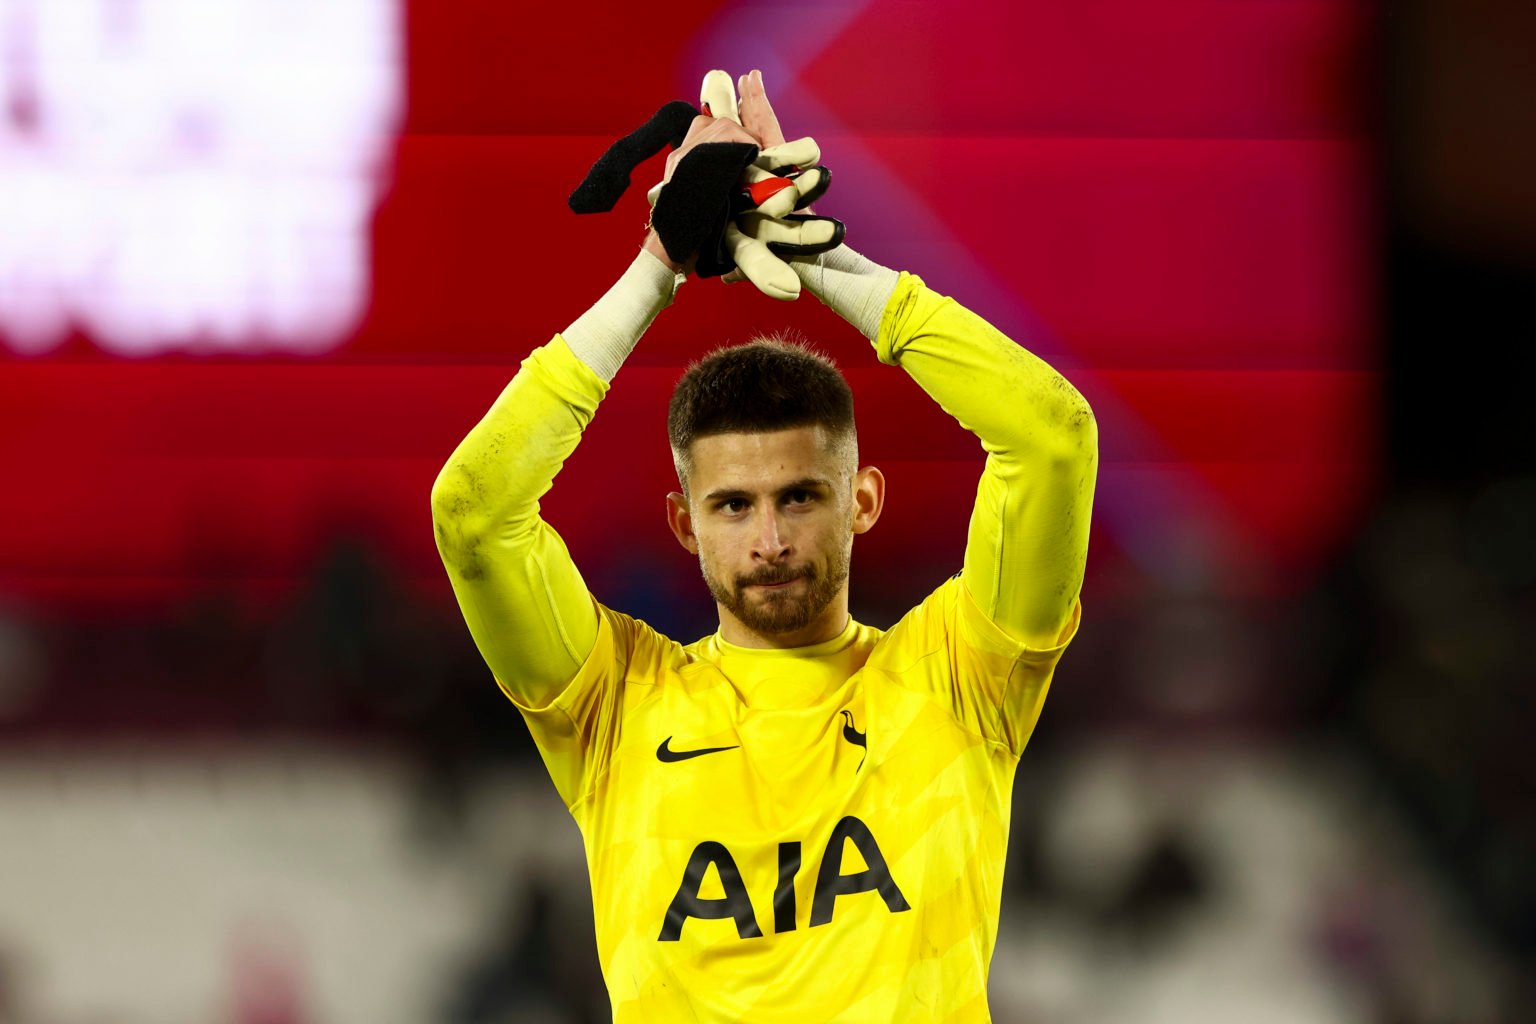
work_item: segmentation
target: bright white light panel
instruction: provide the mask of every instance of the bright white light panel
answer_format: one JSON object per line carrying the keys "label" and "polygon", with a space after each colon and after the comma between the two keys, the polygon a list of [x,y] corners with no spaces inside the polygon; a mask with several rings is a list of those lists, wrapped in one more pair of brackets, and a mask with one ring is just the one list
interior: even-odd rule
{"label": "bright white light panel", "polygon": [[324,352],[345,338],[365,308],[369,290],[369,221],[383,188],[403,106],[402,13],[396,0],[0,0],[0,346],[23,356],[49,353],[78,325],[100,347],[126,357],[169,352]]}

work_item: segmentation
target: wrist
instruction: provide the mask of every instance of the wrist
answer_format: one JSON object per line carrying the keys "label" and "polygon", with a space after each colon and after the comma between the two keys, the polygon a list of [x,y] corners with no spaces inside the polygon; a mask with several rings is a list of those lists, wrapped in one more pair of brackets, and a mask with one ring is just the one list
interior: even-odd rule
{"label": "wrist", "polygon": [[900,273],[870,260],[843,244],[816,257],[797,258],[790,261],[805,288],[872,342],[876,342],[883,311],[899,281]]}
{"label": "wrist", "polygon": [[683,278],[663,265],[653,256],[640,252],[621,277],[598,301],[562,333],[567,345],[575,355],[605,381],[611,381],[640,338],[661,311],[670,305]]}
{"label": "wrist", "polygon": [[641,247],[642,251],[649,252],[658,259],[661,263],[675,274],[687,275],[692,268],[684,264],[679,264],[670,257],[655,230],[649,230]]}

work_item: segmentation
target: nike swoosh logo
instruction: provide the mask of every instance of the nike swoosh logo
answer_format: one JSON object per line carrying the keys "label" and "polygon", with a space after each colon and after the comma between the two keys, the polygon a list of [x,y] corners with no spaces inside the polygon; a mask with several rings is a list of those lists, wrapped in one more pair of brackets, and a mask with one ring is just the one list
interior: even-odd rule
{"label": "nike swoosh logo", "polygon": [[661,742],[657,750],[658,760],[667,763],[676,762],[703,755],[737,748],[739,745],[704,748],[682,751],[671,750],[669,745],[672,737],[669,736]]}

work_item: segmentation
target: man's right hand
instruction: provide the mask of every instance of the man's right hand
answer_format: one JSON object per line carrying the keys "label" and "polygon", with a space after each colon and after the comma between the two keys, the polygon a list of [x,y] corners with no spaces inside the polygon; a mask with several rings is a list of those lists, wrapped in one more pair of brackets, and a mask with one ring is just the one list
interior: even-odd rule
{"label": "man's right hand", "polygon": [[[716,117],[700,114],[691,124],[681,146],[669,154],[666,160],[662,186],[670,181],[677,166],[692,148],[702,144],[727,142],[744,143],[759,146],[759,141],[740,125],[726,117]],[[697,253],[690,255],[684,263],[680,264],[669,256],[656,231],[652,228],[648,233],[642,248],[655,256],[676,273],[692,274],[697,260]]]}

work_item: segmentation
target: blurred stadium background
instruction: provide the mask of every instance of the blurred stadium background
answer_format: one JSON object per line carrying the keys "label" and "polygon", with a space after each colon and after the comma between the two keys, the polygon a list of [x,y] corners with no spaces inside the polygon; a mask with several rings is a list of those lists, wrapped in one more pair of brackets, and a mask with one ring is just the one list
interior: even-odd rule
{"label": "blurred stadium background", "polygon": [[[604,1021],[580,839],[464,630],[433,547],[426,496],[438,467],[528,352],[575,318],[620,273],[642,238],[644,179],[610,216],[575,218],[564,199],[602,149],[671,98],[694,98],[705,69],[761,70],[789,135],[814,134],[837,178],[823,208],[850,224],[850,244],[962,301],[1062,369],[1096,407],[1104,451],[1082,626],[1019,773],[1004,911],[993,969],[994,1019],[1009,1022],[1510,1022],[1530,1019],[1536,948],[1536,764],[1530,755],[1536,557],[1536,431],[1528,401],[1536,269],[1536,7],[1507,3],[1183,0],[721,3],[534,9],[479,0],[0,2],[0,938],[0,1023],[9,1024]],[[789,306],[713,281],[691,281],[641,345],[544,507],[600,598],[686,641],[714,628],[696,566],[663,529],[665,399],[682,365],[711,346],[788,326],[837,357],[855,386],[865,457],[888,472],[892,505],[856,553],[855,614],[887,626],[957,566],[980,456],[975,443],[811,298]]]}

